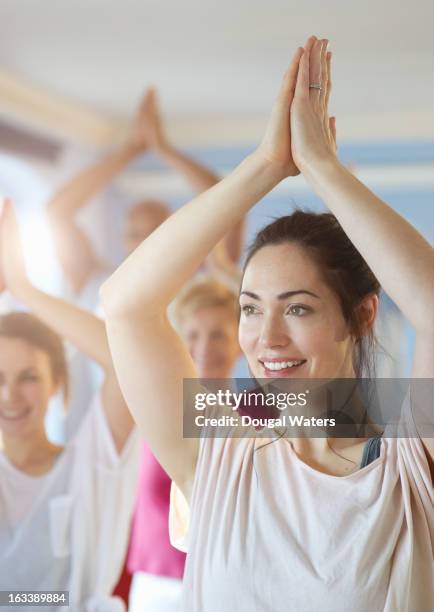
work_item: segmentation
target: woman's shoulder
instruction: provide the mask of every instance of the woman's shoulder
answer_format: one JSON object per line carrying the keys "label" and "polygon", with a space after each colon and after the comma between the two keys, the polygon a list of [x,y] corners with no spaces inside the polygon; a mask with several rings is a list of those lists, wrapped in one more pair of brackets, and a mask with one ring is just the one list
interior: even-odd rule
{"label": "woman's shoulder", "polygon": [[121,452],[117,450],[115,442],[107,420],[100,391],[94,397],[88,410],[74,436],[65,447],[65,452],[69,453],[77,462],[113,470],[135,466],[138,468],[140,456],[140,440],[137,428],[133,429]]}

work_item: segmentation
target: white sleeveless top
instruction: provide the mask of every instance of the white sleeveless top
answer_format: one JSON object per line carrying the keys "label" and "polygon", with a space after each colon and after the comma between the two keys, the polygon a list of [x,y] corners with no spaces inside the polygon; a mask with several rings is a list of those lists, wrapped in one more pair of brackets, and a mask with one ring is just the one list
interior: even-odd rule
{"label": "white sleeveless top", "polygon": [[[137,481],[140,443],[137,431],[133,431],[121,454],[117,452],[98,396],[83,421],[74,439],[66,446],[49,473],[39,477],[27,475],[13,466],[0,451],[0,590],[69,590],[70,607],[43,607],[46,612],[68,610],[76,612],[121,612],[126,608],[120,599],[111,597],[111,593],[117,582],[125,558]],[[12,609],[18,612],[29,608],[17,606]]]}
{"label": "white sleeveless top", "polygon": [[[178,487],[172,484],[170,531],[173,545],[188,552],[184,583],[183,610],[187,612],[370,612],[434,612],[434,494],[426,455],[419,437],[386,438],[382,441],[380,457],[364,468],[344,477],[331,476],[315,470],[299,459],[288,438],[274,440],[259,438],[201,438],[200,448],[190,510]],[[407,409],[401,425],[401,435],[415,430]]]}

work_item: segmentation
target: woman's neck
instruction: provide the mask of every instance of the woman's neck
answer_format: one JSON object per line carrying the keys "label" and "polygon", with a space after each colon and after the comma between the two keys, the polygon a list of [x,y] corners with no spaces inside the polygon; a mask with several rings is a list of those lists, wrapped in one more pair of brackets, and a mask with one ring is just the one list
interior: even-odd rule
{"label": "woman's neck", "polygon": [[48,439],[44,430],[25,436],[11,436],[3,435],[3,451],[10,463],[20,470],[30,475],[43,475],[53,467],[55,460],[62,450],[62,447],[52,444]]}

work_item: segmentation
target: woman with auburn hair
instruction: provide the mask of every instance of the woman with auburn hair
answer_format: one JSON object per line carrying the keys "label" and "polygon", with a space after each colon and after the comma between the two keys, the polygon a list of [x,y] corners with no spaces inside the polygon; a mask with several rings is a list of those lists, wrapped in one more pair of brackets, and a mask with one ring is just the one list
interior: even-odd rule
{"label": "woman with auburn hair", "polygon": [[[119,612],[125,609],[122,600],[110,597],[121,570],[127,546],[138,468],[139,449],[137,432],[133,432],[133,422],[121,394],[113,368],[103,322],[93,315],[33,287],[27,278],[19,240],[18,229],[11,203],[6,202],[0,225],[1,269],[6,288],[33,313],[11,312],[0,316],[0,431],[3,441],[0,462],[0,591],[69,591],[69,602],[57,595],[19,595],[9,602],[18,610],[24,610],[31,603],[43,605],[46,610],[70,609],[79,612]],[[101,391],[88,411],[74,438],[64,447],[52,443],[45,434],[44,419],[51,397],[61,390],[66,401],[68,394],[68,375],[62,337],[70,341],[102,366],[105,376]]]}
{"label": "woman with auburn hair", "polygon": [[[432,378],[433,348],[433,251],[423,236],[354,177],[336,158],[335,121],[329,118],[330,60],[326,41],[312,37],[295,54],[276,100],[262,144],[220,183],[182,208],[154,232],[121,266],[102,288],[109,339],[120,383],[129,406],[150,447],[173,480],[172,537],[183,536],[188,553],[184,583],[184,610],[191,612],[319,610],[335,612],[383,610],[389,612],[431,611],[434,607],[434,499],[430,469],[434,451],[434,439],[419,436],[412,418],[413,405],[405,405],[400,424],[404,437],[381,437],[381,443],[359,438],[272,438],[268,444],[260,437],[183,438],[183,380],[198,376],[189,352],[166,318],[167,305],[231,226],[285,177],[301,173],[330,209],[330,214],[306,221],[302,215],[290,217],[265,230],[245,267],[241,290],[240,344],[255,378],[281,379],[356,378],[363,363],[364,338],[369,337],[377,312],[379,283],[396,303],[417,333],[412,377]],[[192,240],[191,227],[200,227]]]}

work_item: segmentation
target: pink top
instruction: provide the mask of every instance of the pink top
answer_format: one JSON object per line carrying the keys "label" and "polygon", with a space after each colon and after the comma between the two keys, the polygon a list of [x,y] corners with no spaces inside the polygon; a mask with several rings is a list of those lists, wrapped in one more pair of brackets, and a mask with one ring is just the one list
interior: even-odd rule
{"label": "pink top", "polygon": [[127,566],[130,573],[144,572],[156,575],[181,579],[183,575],[186,555],[173,547],[170,543],[168,529],[169,504],[171,480],[154,457],[148,446],[143,445],[140,474],[131,537]]}
{"label": "pink top", "polygon": [[[223,611],[254,612],[320,611],[325,612],[434,612],[434,496],[427,458],[420,437],[383,437],[380,457],[365,467],[344,477],[332,476],[315,470],[300,459],[288,438],[202,438],[190,508],[176,485],[172,486],[170,525],[172,542],[188,552],[184,581],[183,610],[190,612],[219,612]],[[401,422],[401,436],[410,436],[411,411],[407,410]]]}

